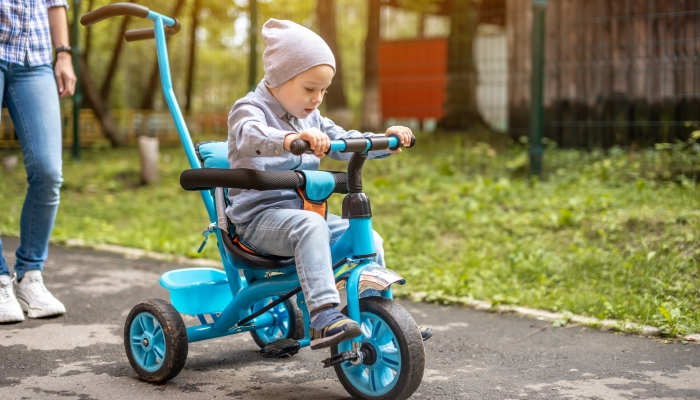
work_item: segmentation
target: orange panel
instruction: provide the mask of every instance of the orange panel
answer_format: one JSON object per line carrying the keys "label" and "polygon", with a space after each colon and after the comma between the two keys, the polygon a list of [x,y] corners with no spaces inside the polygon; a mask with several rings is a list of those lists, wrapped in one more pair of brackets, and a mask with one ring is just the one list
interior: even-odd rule
{"label": "orange panel", "polygon": [[442,109],[447,67],[447,39],[418,39],[380,42],[379,49],[379,80],[381,95],[382,118],[440,118],[443,113]]}

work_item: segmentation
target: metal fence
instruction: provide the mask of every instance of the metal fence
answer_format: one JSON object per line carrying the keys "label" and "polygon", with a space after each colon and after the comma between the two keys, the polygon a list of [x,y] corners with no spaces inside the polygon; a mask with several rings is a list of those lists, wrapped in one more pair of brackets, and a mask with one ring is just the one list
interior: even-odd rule
{"label": "metal fence", "polygon": [[[549,0],[547,4],[545,30],[544,135],[564,147],[605,148],[613,146],[647,147],[652,144],[686,139],[700,115],[700,0]],[[511,0],[506,2],[507,30],[509,37],[509,131],[513,136],[526,135],[529,129],[530,99],[530,34],[532,13],[526,1]]]}
{"label": "metal fence", "polygon": [[[578,148],[647,147],[655,143],[686,139],[700,118],[700,0],[504,0],[482,0],[479,28],[474,39],[474,59],[477,87],[476,97],[480,114],[493,130],[507,132],[515,139],[531,134],[532,46],[544,44],[543,117],[544,135],[562,147]],[[544,43],[533,43],[533,3],[545,3]],[[389,114],[410,118],[410,110],[398,111],[393,108]],[[404,104],[419,104],[425,98],[401,99]],[[445,61],[423,58],[421,62],[436,64]],[[384,81],[391,82],[393,77],[386,75]],[[408,86],[402,80],[397,86]],[[423,76],[421,82],[430,80]],[[431,38],[432,41],[448,40]]]}

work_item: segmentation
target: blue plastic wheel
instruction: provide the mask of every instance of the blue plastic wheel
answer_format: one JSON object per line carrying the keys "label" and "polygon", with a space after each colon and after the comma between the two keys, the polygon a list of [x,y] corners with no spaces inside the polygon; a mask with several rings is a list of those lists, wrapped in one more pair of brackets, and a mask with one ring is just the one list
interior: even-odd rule
{"label": "blue plastic wheel", "polygon": [[124,342],[126,354],[132,367],[141,378],[150,382],[164,382],[176,376],[182,369],[186,361],[188,350],[188,345],[186,328],[180,315],[170,303],[159,299],[141,301],[132,309],[127,317],[124,329]]}
{"label": "blue plastic wheel", "polygon": [[[261,348],[270,343],[280,339],[298,339],[304,336],[303,325],[303,317],[300,310],[296,306],[293,298],[285,301],[273,307],[268,312],[272,314],[274,318],[274,324],[269,327],[259,329],[255,331],[250,331],[252,336],[257,345]],[[271,297],[266,299],[256,302],[252,308],[252,312],[256,312],[279,297]]]}
{"label": "blue plastic wheel", "polygon": [[[401,367],[401,355],[399,349],[396,345],[396,337],[385,321],[377,315],[367,312],[361,313],[362,345],[366,350],[371,348],[377,360],[368,365],[363,363],[354,366],[349,360],[341,365],[347,378],[355,388],[368,395],[375,396],[380,396],[389,392],[397,382]],[[350,351],[352,342],[347,341],[339,345],[339,352]]]}
{"label": "blue plastic wheel", "polygon": [[134,318],[130,328],[130,340],[131,350],[135,360],[141,368],[149,372],[153,372],[159,369],[162,365],[165,357],[166,347],[163,330],[157,319],[150,312],[142,312]]}
{"label": "blue plastic wheel", "polygon": [[[415,321],[405,309],[391,300],[377,297],[360,299],[360,310],[362,335],[361,340],[361,350],[364,355],[362,362],[357,364],[347,361],[335,366],[335,371],[344,387],[354,398],[365,399],[404,399],[410,397],[420,384],[423,374],[425,357],[422,340]],[[331,348],[331,356],[351,349],[351,342],[347,341]]]}

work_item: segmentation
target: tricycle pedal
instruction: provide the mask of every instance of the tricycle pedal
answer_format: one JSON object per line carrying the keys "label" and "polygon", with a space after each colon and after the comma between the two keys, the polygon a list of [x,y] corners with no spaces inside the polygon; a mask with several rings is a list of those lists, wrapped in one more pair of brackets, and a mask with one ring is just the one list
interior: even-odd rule
{"label": "tricycle pedal", "polygon": [[354,361],[358,359],[359,355],[357,351],[346,351],[335,355],[322,361],[324,365],[323,367],[326,368],[330,367],[334,365],[339,364],[346,361]]}
{"label": "tricycle pedal", "polygon": [[260,349],[260,356],[267,358],[275,358],[295,355],[300,349],[300,343],[296,340],[283,338],[276,341],[268,344],[264,347]]}

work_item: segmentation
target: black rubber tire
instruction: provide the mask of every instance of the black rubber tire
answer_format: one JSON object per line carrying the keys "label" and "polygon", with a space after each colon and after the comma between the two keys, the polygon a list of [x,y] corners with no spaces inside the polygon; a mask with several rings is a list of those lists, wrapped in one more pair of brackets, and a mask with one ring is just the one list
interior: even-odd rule
{"label": "black rubber tire", "polygon": [[[296,296],[294,296],[282,303],[291,314],[289,320],[290,320],[288,333],[284,339],[295,339],[296,340],[304,338],[305,334],[304,329],[303,313],[298,307],[296,303]],[[250,334],[257,345],[262,348],[269,344],[258,335],[257,331],[251,331]],[[283,339],[281,336],[280,339]]]}
{"label": "black rubber tire", "polygon": [[[415,321],[407,310],[392,300],[380,297],[367,297],[360,300],[360,312],[370,312],[380,317],[389,325],[397,340],[401,356],[401,369],[397,383],[389,392],[381,396],[369,396],[359,391],[347,378],[340,363],[334,366],[335,372],[344,388],[354,399],[369,400],[403,400],[409,398],[418,388],[422,380],[425,364],[425,352],[422,338]],[[331,347],[331,357],[338,353],[338,345]],[[341,311],[347,316],[347,306]]]}
{"label": "black rubber tire", "polygon": [[[151,299],[140,302],[132,308],[127,317],[124,329],[124,341],[126,354],[130,364],[137,374],[145,381],[155,383],[160,383],[168,381],[178,375],[184,366],[188,355],[188,338],[185,324],[180,314],[169,302],[159,299]],[[151,372],[145,370],[136,362],[132,353],[130,341],[130,329],[134,318],[143,312],[148,312],[157,319],[164,333],[166,347],[162,365],[158,370]]]}

